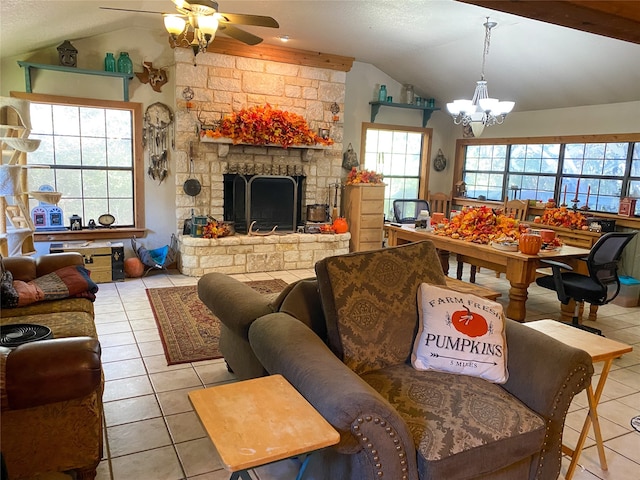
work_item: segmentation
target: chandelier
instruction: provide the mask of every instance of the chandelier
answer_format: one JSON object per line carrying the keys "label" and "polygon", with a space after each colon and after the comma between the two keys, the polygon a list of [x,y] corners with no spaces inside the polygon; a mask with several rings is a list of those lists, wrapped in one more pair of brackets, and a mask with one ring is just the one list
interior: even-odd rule
{"label": "chandelier", "polygon": [[179,0],[173,0],[181,14],[163,14],[165,27],[170,35],[170,41],[172,48],[179,47],[186,47],[191,46],[195,56],[199,53],[204,53],[215,35],[218,28],[217,9],[217,3],[204,1],[196,1],[189,3]]}
{"label": "chandelier", "polygon": [[481,79],[476,82],[476,87],[472,100],[463,99],[455,100],[451,103],[447,103],[447,110],[452,116],[456,125],[470,126],[472,130],[474,137],[479,137],[482,133],[485,127],[497,124],[502,124],[507,114],[514,108],[515,102],[511,101],[501,101],[496,98],[489,97],[487,85],[484,73],[486,58],[489,50],[491,31],[497,24],[496,22],[490,22],[487,16],[487,20],[484,24],[485,30],[485,35],[481,74]]}

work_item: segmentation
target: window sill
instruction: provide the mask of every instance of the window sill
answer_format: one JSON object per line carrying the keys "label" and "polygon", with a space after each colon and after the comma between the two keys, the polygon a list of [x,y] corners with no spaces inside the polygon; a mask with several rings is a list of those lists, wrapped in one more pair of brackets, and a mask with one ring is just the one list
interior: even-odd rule
{"label": "window sill", "polygon": [[129,238],[134,236],[139,237],[143,237],[146,233],[146,229],[142,228],[98,228],[94,229],[86,229],[75,231],[70,230],[53,232],[34,232],[34,242],[66,241],[81,240],[118,239]]}

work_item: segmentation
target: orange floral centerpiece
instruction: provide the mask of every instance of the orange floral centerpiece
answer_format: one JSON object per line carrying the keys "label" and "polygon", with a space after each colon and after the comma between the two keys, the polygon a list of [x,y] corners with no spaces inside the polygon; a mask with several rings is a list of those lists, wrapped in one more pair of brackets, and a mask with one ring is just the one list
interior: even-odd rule
{"label": "orange floral centerpiece", "polygon": [[448,236],[455,239],[462,239],[466,241],[483,244],[487,244],[491,242],[517,241],[521,232],[526,226],[511,216],[497,213],[492,209],[486,206],[479,207],[464,207],[459,214],[448,221],[444,219],[443,228],[439,228],[435,232],[437,235]]}
{"label": "orange floral centerpiece", "polygon": [[558,226],[573,229],[581,229],[587,224],[585,216],[582,213],[563,207],[557,208],[546,208],[541,220],[541,223],[553,226]]}
{"label": "orange floral centerpiece", "polygon": [[383,182],[383,175],[371,170],[359,170],[354,166],[349,173],[346,180],[347,185],[367,183],[375,184],[379,184]]}
{"label": "orange floral centerpiece", "polygon": [[330,145],[334,143],[332,139],[319,136],[310,129],[306,121],[301,115],[272,108],[270,104],[246,108],[226,116],[221,120],[219,126],[215,129],[200,131],[201,136],[213,138],[227,137],[231,139],[234,144],[243,143],[258,145],[276,144],[285,148],[296,145]]}

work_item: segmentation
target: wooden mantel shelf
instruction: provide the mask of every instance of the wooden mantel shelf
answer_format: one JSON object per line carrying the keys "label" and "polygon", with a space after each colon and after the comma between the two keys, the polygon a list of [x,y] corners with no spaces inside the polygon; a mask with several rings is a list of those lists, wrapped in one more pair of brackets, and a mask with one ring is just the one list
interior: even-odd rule
{"label": "wooden mantel shelf", "polygon": [[[218,145],[218,156],[224,158],[228,156],[230,146],[238,146],[272,148],[276,148],[285,149],[281,144],[255,144],[239,142],[241,143],[233,143],[232,139],[221,137],[223,138],[215,138],[204,136],[200,136],[201,143],[212,143]],[[308,161],[314,156],[314,151],[326,150],[331,149],[331,146],[319,145],[291,145],[286,148],[299,149],[304,149],[303,160]]]}

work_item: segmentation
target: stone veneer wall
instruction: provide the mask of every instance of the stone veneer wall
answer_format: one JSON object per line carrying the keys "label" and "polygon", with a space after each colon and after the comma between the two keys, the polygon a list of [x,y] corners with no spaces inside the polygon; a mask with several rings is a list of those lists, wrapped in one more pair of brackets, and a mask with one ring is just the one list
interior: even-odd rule
{"label": "stone veneer wall", "polygon": [[195,238],[179,235],[180,252],[179,269],[183,274],[198,277],[208,273],[215,272],[230,274],[313,268],[316,262],[328,256],[348,253],[350,234],[297,234],[258,236],[237,235],[216,239]]}
{"label": "stone veneer wall", "polygon": [[[193,55],[190,49],[177,48],[175,52],[176,68],[176,160],[174,169],[176,185],[176,222],[178,231],[182,230],[184,220],[191,217],[192,208],[196,215],[209,215],[221,220],[223,215],[223,175],[230,164],[299,165],[306,176],[305,204],[333,202],[331,184],[341,180],[345,173],[341,167],[343,144],[343,118],[346,72],[213,53],[199,54],[196,59],[197,65],[193,66]],[[238,145],[228,147],[213,143],[200,142],[198,132],[198,114],[204,124],[209,124],[226,114],[244,108],[267,103],[275,108],[300,114],[306,119],[311,128],[330,128],[330,136],[335,142],[334,146],[316,150]],[[190,142],[193,143],[194,176],[202,183],[202,191],[197,197],[190,197],[183,192],[183,182],[189,178],[189,160]],[[194,92],[191,111],[187,111],[182,91],[189,86]],[[340,122],[333,122],[330,107],[335,101],[340,107]]]}

